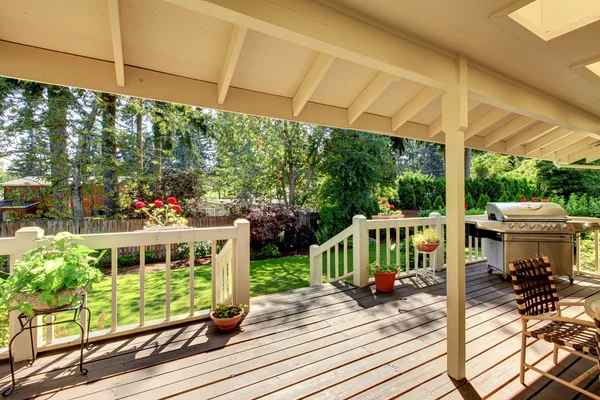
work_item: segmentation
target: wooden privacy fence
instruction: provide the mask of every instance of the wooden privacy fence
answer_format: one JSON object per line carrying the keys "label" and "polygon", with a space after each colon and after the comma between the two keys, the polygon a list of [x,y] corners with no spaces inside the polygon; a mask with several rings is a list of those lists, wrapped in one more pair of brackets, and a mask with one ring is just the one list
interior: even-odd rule
{"label": "wooden privacy fence", "polygon": [[[211,305],[223,302],[250,304],[250,223],[243,219],[239,219],[228,226],[171,230],[141,231],[116,233],[82,234],[84,244],[93,249],[111,249],[111,303],[110,310],[95,310],[96,313],[104,311],[110,312],[110,328],[90,333],[90,340],[94,341],[138,331],[158,328],[157,327],[183,323],[210,316],[208,310],[198,309],[195,304],[195,287],[194,242],[206,241],[211,243],[211,255],[212,261],[211,286],[212,290]],[[119,299],[117,264],[118,249],[122,247],[136,247],[142,250],[151,246],[161,245],[166,248],[166,264],[170,266],[171,246],[186,242],[190,247],[188,273],[189,287],[186,291],[189,297],[189,306],[182,315],[171,315],[171,268],[165,268],[165,305],[165,319],[146,321],[144,317],[146,304],[146,284],[144,258],[140,258],[139,291],[139,322],[132,325],[119,325],[117,316]],[[14,238],[0,238],[0,255],[8,255],[10,259],[10,272],[13,272],[14,260],[27,251],[41,245],[35,240],[46,233],[38,227],[28,227],[18,231]],[[53,327],[48,327],[44,338],[35,331],[32,336],[37,339],[33,345],[40,350],[50,350],[77,343],[80,338],[70,337],[55,339]],[[16,361],[31,357],[27,334],[16,338],[13,348]],[[9,320],[9,332],[11,339],[18,331],[17,311],[12,311]],[[217,248],[217,241],[227,241],[219,253]],[[81,318],[82,327],[86,327],[86,313],[82,313]],[[7,353],[0,353],[0,358],[4,358]],[[92,313],[92,318],[98,318],[98,314]]]}

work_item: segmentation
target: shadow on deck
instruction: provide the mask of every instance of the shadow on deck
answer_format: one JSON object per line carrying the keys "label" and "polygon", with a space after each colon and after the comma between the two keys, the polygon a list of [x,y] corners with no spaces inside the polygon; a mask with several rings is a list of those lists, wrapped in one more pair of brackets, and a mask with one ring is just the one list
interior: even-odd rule
{"label": "shadow on deck", "polygon": [[[251,311],[237,330],[221,334],[210,320],[98,343],[86,355],[87,376],[80,375],[76,367],[78,354],[76,350],[43,354],[32,368],[19,364],[17,388],[12,398],[42,397],[55,399],[135,397],[149,399],[177,396],[199,399],[218,398],[242,399],[263,397],[285,399],[307,397],[328,399],[356,397],[361,399],[404,398],[574,398],[578,393],[531,372],[526,375],[528,387],[519,385],[518,374],[521,324],[517,313],[511,286],[496,275],[490,275],[482,264],[467,268],[467,381],[453,381],[446,374],[446,321],[445,274],[440,272],[435,282],[426,282],[419,278],[407,278],[396,281],[395,292],[387,294],[374,293],[373,287],[361,289],[345,284],[330,284],[256,298],[252,300]],[[562,352],[559,365],[551,364],[551,346],[546,343],[530,341],[527,361],[547,370],[552,369],[566,379],[589,368],[590,362]],[[600,281],[579,277],[574,285],[559,283],[560,296],[581,299],[600,291]],[[600,393],[599,380],[592,376],[586,383],[593,391]],[[9,381],[7,362],[0,366],[4,387]],[[564,312],[568,317],[583,316],[581,309],[572,307]]]}

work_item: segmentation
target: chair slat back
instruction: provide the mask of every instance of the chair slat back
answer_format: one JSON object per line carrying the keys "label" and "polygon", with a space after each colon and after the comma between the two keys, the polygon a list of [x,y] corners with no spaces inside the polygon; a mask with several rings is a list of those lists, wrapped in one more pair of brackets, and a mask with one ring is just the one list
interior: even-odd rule
{"label": "chair slat back", "polygon": [[556,311],[558,299],[558,295],[554,279],[548,257],[540,257],[514,261],[509,264],[509,268],[519,313],[522,315],[537,315]]}

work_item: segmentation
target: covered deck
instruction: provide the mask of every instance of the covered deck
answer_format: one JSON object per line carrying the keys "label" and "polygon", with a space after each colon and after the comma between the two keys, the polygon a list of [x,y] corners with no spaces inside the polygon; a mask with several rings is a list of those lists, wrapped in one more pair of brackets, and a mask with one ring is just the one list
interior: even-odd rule
{"label": "covered deck", "polygon": [[[398,280],[393,294],[376,294],[373,287],[359,288],[343,284],[326,284],[252,299],[252,311],[238,329],[228,334],[219,334],[211,321],[204,321],[173,328],[166,328],[97,343],[86,355],[87,376],[80,375],[77,369],[78,351],[46,353],[30,368],[20,363],[18,387],[11,398],[39,397],[57,399],[94,398],[162,398],[176,396],[198,399],[219,398],[362,398],[518,398],[575,398],[578,393],[532,372],[526,374],[528,388],[518,382],[519,348],[521,326],[511,286],[497,275],[490,275],[484,263],[466,268],[466,348],[468,381],[454,381],[446,373],[446,272],[438,274],[435,282],[413,277]],[[552,363],[552,347],[547,343],[530,340],[527,362],[567,377],[578,374],[590,367],[589,362],[563,352],[559,353],[559,366]],[[600,292],[600,280],[578,276],[573,286],[558,277],[560,298],[580,300]],[[570,307],[564,315],[586,318],[582,308]],[[600,390],[598,380],[594,376],[586,382],[590,390]],[[8,364],[2,367],[2,385],[9,383]]]}

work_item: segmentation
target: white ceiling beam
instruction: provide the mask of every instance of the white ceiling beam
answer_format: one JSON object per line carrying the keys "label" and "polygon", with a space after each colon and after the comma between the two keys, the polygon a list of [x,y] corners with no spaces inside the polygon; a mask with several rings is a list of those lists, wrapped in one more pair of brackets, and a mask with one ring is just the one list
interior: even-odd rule
{"label": "white ceiling beam", "polygon": [[541,156],[543,157],[554,154],[558,151],[576,143],[586,138],[586,136],[576,132],[574,132],[561,139],[541,148],[540,151]]}
{"label": "white ceiling beam", "polygon": [[574,131],[564,128],[559,128],[525,145],[525,154],[528,155],[532,154],[537,151],[538,151],[543,147],[563,138],[572,133]]}
{"label": "white ceiling beam", "polygon": [[593,152],[600,145],[600,141],[595,143],[591,144],[580,150],[571,154],[570,154],[561,161],[566,162],[569,164],[571,164],[586,158],[586,156]]}
{"label": "white ceiling beam", "polygon": [[373,79],[348,108],[348,123],[350,124],[354,123],[363,112],[388,88],[391,83],[399,80],[400,78],[384,72],[379,72],[375,78]]}
{"label": "white ceiling beam", "polygon": [[458,71],[456,59],[410,40],[402,38],[385,30],[359,20],[313,0],[166,0],[169,2],[224,21],[243,26],[258,32],[371,68],[441,89],[449,89],[458,83]]}
{"label": "white ceiling beam", "polygon": [[555,152],[555,158],[561,158],[566,157],[583,149],[587,149],[590,145],[599,143],[597,139],[589,137],[587,137],[579,141],[566,147]]}
{"label": "white ceiling beam", "polygon": [[501,141],[507,137],[513,134],[517,131],[526,127],[534,122],[530,117],[520,116],[515,119],[511,121],[487,135],[484,139],[484,144],[487,149],[494,144]]}
{"label": "white ceiling beam", "polygon": [[122,38],[119,0],[107,0],[109,18],[111,35],[115,69],[117,86],[121,87],[125,87],[124,58],[123,53]]}
{"label": "white ceiling beam", "polygon": [[583,111],[547,95],[539,93],[523,84],[514,82],[498,74],[483,67],[469,65],[469,97],[478,101],[544,122],[562,127],[600,139],[600,118]]}
{"label": "white ceiling beam", "polygon": [[293,98],[293,116],[297,117],[300,113],[314,92],[334,61],[336,57],[323,53],[319,53],[305,77],[296,92]]}
{"label": "white ceiling beam", "polygon": [[234,24],[226,52],[218,83],[218,96],[217,98],[218,104],[224,104],[236,66],[242,49],[243,43],[247,33],[248,28]]}
{"label": "white ceiling beam", "polygon": [[510,114],[509,112],[498,108],[494,108],[482,116],[471,123],[467,129],[465,133],[465,141],[472,137],[476,135],[488,127]]}
{"label": "white ceiling beam", "polygon": [[425,87],[425,88],[398,110],[392,117],[392,130],[396,130],[409,120],[439,96],[441,92],[437,89],[432,87]]}
{"label": "white ceiling beam", "polygon": [[559,127],[542,122],[540,122],[521,133],[510,139],[506,141],[506,150],[509,151],[521,145],[523,145],[535,140],[554,130]]}
{"label": "white ceiling beam", "polygon": [[[429,137],[432,138],[442,132],[442,120],[441,116],[440,116],[432,122],[429,126]],[[472,122],[472,116],[471,111],[473,111],[476,107],[480,105],[481,103],[477,101],[469,99],[469,124],[473,123]]]}

